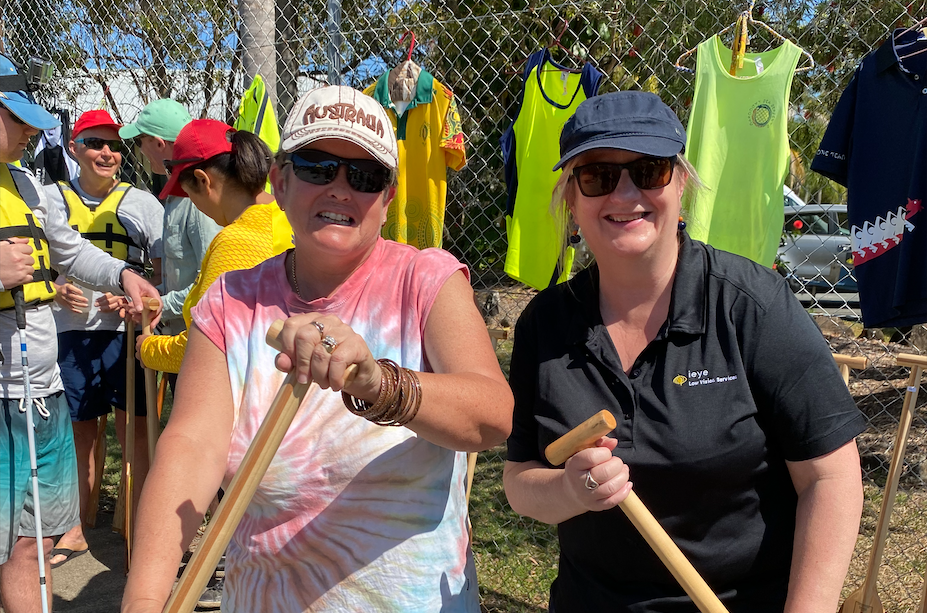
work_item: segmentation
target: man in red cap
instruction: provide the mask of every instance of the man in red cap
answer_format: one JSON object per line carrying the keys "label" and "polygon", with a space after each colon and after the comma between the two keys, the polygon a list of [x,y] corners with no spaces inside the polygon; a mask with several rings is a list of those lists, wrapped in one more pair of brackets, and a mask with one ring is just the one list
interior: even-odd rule
{"label": "man in red cap", "polygon": [[[69,407],[77,456],[81,523],[64,534],[52,552],[52,569],[89,550],[83,530],[87,518],[89,496],[94,485],[97,421],[108,414],[112,405],[117,408],[116,429],[121,446],[125,447],[126,373],[126,343],[123,320],[118,310],[124,305],[124,297],[100,293],[80,283],[59,276],[54,307],[58,336],[58,361]],[[45,186],[50,206],[58,207],[71,225],[96,246],[140,271],[150,267],[154,272],[153,284],[160,281],[163,208],[154,196],[118,179],[124,145],[117,133],[120,127],[105,110],[92,110],[82,114],[75,123],[69,148],[80,168],[78,180]],[[136,419],[134,476],[136,499],[148,469],[146,421]],[[144,386],[135,385],[135,415],[146,415]],[[141,366],[137,364],[136,380],[143,380]]]}

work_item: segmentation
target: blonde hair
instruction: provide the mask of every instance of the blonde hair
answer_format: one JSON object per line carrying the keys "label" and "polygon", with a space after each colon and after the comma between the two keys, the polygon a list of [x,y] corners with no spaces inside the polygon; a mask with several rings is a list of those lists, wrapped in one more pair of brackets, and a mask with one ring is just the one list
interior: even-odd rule
{"label": "blonde hair", "polygon": [[[575,225],[570,210],[575,194],[575,182],[573,182],[573,172],[577,165],[579,155],[568,161],[563,167],[560,175],[554,186],[549,211],[555,222],[555,227],[558,231],[562,241],[559,249],[558,266],[561,271],[566,264],[568,251],[571,246],[570,238],[573,234]],[[686,177],[681,196],[681,214],[688,224],[697,224],[697,220],[691,220],[690,211],[698,196],[705,188],[692,164],[687,160],[683,154],[679,152],[676,156],[676,167],[682,169]],[[589,253],[593,259],[594,254]]]}

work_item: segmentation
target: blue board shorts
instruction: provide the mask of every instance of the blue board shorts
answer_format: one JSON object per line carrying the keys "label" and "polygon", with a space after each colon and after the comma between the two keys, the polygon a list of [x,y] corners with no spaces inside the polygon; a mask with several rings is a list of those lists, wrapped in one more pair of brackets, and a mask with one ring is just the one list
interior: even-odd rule
{"label": "blue board shorts", "polygon": [[[126,358],[125,333],[114,331],[69,331],[58,334],[58,362],[72,421],[88,421],[109,413],[111,405],[124,411],[126,406]],[[147,415],[145,395],[144,371],[139,361],[135,359],[135,416]],[[131,349],[134,356],[134,345]]]}
{"label": "blue board shorts", "polygon": [[[61,535],[80,523],[77,467],[69,409],[62,391],[33,402],[33,414],[43,537]],[[21,400],[2,398],[0,402],[0,498],[0,564],[7,562],[18,536],[35,538],[35,521],[26,415],[20,408]],[[44,402],[49,417],[42,417],[36,407]]]}

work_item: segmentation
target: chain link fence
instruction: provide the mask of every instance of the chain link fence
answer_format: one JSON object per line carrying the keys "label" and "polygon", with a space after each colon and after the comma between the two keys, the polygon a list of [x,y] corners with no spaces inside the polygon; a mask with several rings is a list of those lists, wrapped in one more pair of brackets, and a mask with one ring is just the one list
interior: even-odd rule
{"label": "chain link fence", "polygon": [[[19,61],[35,54],[53,59],[59,76],[39,94],[46,106],[69,111],[72,121],[80,112],[105,106],[122,122],[133,121],[147,101],[170,96],[187,106],[193,116],[234,120],[241,95],[255,73],[264,76],[281,120],[298,96],[318,83],[329,82],[364,88],[408,56],[455,92],[466,136],[468,164],[459,172],[450,172],[443,245],[469,266],[480,307],[490,329],[510,329],[534,291],[508,278],[504,271],[506,190],[499,138],[512,121],[522,84],[518,62],[542,47],[551,46],[555,60],[578,68],[584,57],[606,75],[599,92],[638,88],[658,93],[686,123],[694,89],[694,75],[673,67],[678,56],[732,24],[744,9],[812,54],[816,63],[812,70],[795,74],[789,107],[792,165],[787,184],[796,207],[788,207],[778,265],[836,352],[869,358],[870,367],[853,373],[849,387],[871,426],[858,440],[866,486],[866,502],[858,545],[846,586],[847,592],[862,585],[904,395],[907,370],[894,364],[896,354],[927,352],[925,327],[867,330],[861,325],[849,253],[843,188],[808,170],[833,108],[858,62],[898,28],[927,16],[922,5],[895,0],[782,0],[752,5],[711,0],[552,1],[548,0],[321,1],[265,0],[118,0],[102,3],[87,0],[6,0],[0,7],[0,26],[6,51]],[[480,454],[471,503],[474,549],[479,569],[483,606],[486,611],[545,611],[547,589],[556,572],[557,548],[555,529],[515,516],[507,506],[501,484],[503,447]],[[878,591],[887,610],[912,612],[919,602],[927,555],[927,424],[924,393],[916,411]],[[777,37],[761,27],[750,26],[750,51],[778,46]],[[496,350],[506,368],[512,340],[503,338]],[[408,30],[415,34],[415,48],[399,40]]]}

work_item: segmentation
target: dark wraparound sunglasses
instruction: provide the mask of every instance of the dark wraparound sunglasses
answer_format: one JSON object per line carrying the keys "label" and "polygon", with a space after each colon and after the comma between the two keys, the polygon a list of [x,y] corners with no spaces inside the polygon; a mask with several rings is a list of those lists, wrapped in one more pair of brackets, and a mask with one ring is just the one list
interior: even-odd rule
{"label": "dark wraparound sunglasses", "polygon": [[112,140],[95,137],[87,137],[85,138],[78,138],[73,142],[84,144],[87,148],[95,150],[102,150],[104,146],[108,146],[111,152],[118,153],[122,153],[124,149],[124,144],[122,140]]}
{"label": "dark wraparound sunglasses", "polygon": [[378,162],[367,159],[345,159],[322,151],[310,150],[293,152],[287,156],[287,161],[293,165],[293,172],[300,180],[316,185],[326,185],[335,180],[341,166],[346,167],[347,181],[351,188],[359,192],[368,193],[382,192],[388,186],[392,179],[392,174],[390,170]]}
{"label": "dark wraparound sunglasses", "polygon": [[581,192],[585,197],[598,197],[612,193],[618,185],[623,170],[627,168],[630,179],[637,188],[644,190],[650,190],[665,187],[671,181],[676,158],[644,157],[626,164],[600,162],[585,165],[574,168],[573,175],[576,179]]}

